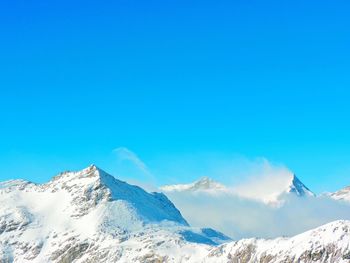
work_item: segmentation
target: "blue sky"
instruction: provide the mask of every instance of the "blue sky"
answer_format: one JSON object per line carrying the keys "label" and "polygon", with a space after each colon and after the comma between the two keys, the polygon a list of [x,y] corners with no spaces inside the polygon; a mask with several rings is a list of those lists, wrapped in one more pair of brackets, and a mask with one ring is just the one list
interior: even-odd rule
{"label": "blue sky", "polygon": [[[192,162],[192,156],[199,156],[244,156],[249,159],[261,157],[287,166],[315,191],[333,190],[350,184],[350,104],[350,22],[348,1],[246,1],[134,1],[24,1],[6,0],[0,2],[0,86],[1,92],[0,115],[0,180],[18,177],[43,182],[63,169],[79,169],[94,162],[113,171],[113,149],[120,147],[131,149],[148,165],[161,183],[165,182],[172,163]],[[197,175],[184,172],[177,175],[179,182]],[[195,157],[192,166],[202,163]]]}

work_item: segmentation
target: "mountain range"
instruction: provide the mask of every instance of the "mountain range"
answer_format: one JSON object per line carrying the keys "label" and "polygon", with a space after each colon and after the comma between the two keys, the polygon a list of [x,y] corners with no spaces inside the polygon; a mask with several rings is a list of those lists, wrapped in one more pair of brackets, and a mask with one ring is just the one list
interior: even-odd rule
{"label": "mountain range", "polygon": [[188,193],[200,193],[216,195],[222,194],[238,196],[245,198],[257,200],[267,204],[276,205],[283,203],[283,199],[288,195],[292,195],[300,197],[308,196],[310,197],[316,195],[307,187],[294,175],[291,175],[284,179],[284,183],[273,189],[265,189],[265,191],[261,191],[261,186],[257,195],[255,189],[253,189],[249,192],[246,191],[244,192],[237,188],[233,187],[229,187],[212,179],[208,177],[204,177],[194,182],[188,184],[184,184],[166,185],[159,188],[165,193],[179,193],[183,192]]}
{"label": "mountain range", "polygon": [[[99,168],[93,165],[78,172],[63,172],[45,184],[37,184],[22,180],[13,180],[0,183],[0,262],[57,262],[61,263],[74,262],[233,262],[350,262],[350,221],[336,221],[290,238],[233,240],[212,228],[199,228],[190,226],[175,205],[162,193],[149,193],[141,188],[116,179]],[[203,190],[227,191],[224,186],[206,178],[195,183],[185,186],[177,186],[172,188],[183,191],[196,191]],[[311,195],[310,191],[295,176],[287,192],[298,196]]]}

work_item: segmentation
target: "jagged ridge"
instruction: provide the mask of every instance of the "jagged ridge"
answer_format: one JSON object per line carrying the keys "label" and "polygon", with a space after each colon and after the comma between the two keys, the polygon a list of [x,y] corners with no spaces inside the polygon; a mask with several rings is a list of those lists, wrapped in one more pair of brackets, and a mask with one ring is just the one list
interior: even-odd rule
{"label": "jagged ridge", "polygon": [[304,233],[291,238],[279,238],[271,240],[257,239],[245,239],[216,246],[224,240],[229,241],[226,236],[211,229],[199,229],[190,227],[173,204],[162,194],[146,192],[142,189],[116,179],[95,166],[91,166],[79,172],[64,172],[46,184],[36,184],[21,180],[8,181],[0,184],[0,258],[0,262],[14,262],[18,263],[35,262],[144,262],[313,262],[348,262],[350,255],[349,249],[350,237],[350,221],[337,221]]}
{"label": "jagged ridge", "polygon": [[[187,244],[187,239],[192,242],[214,245],[228,239],[220,233],[214,236],[206,235],[206,231],[196,228],[191,228],[181,214],[165,195],[158,193],[148,193],[138,186],[131,185],[116,179],[95,166],[91,166],[79,172],[65,172],[60,174],[47,183],[43,184],[36,184],[21,180],[8,181],[1,184],[0,193],[0,201],[2,205],[0,209],[0,262],[69,262],[84,258],[84,254],[91,256],[83,260],[91,262],[114,262],[122,257],[121,252],[115,247],[136,239],[140,241],[139,246],[144,247],[155,240],[155,235],[159,235],[160,242],[180,243]],[[143,257],[142,252],[135,257]]]}

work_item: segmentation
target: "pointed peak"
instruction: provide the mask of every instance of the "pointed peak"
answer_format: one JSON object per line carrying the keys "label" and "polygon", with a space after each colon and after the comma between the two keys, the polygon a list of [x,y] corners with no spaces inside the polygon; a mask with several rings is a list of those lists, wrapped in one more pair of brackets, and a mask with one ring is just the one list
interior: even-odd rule
{"label": "pointed peak", "polygon": [[93,172],[99,173],[103,174],[102,173],[106,174],[106,172],[102,169],[97,166],[98,165],[92,164],[87,167],[79,171],[75,171],[74,173],[79,174],[94,173]]}
{"label": "pointed peak", "polygon": [[298,177],[294,174],[292,176],[292,183],[295,184],[303,184]]}
{"label": "pointed peak", "polygon": [[91,164],[90,163],[89,168],[98,169],[98,168],[95,164]]}
{"label": "pointed peak", "polygon": [[65,171],[60,173],[52,179],[55,181],[64,179],[65,180],[70,180],[82,178],[93,177],[100,178],[102,175],[107,174],[104,171],[95,165],[93,164],[92,164],[87,167],[81,170],[72,171],[70,170]]}
{"label": "pointed peak", "polygon": [[301,182],[299,178],[297,177],[295,173],[293,173],[292,176],[293,182],[294,180],[297,181]]}
{"label": "pointed peak", "polygon": [[315,194],[307,187],[303,184],[295,174],[293,174],[291,184],[289,187],[289,188],[288,192],[293,193],[294,193],[299,196],[314,196]]}
{"label": "pointed peak", "polygon": [[100,171],[101,169],[94,164],[92,164],[88,166],[88,167],[84,169],[82,170],[91,171]]}

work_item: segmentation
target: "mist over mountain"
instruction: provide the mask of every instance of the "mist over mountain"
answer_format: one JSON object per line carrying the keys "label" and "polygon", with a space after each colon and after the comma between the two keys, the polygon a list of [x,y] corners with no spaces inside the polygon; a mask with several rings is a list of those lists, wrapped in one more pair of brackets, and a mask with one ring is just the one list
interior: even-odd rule
{"label": "mist over mountain", "polygon": [[[234,261],[251,262],[301,262],[346,262],[349,254],[350,230],[350,221],[336,221],[291,238],[280,238],[269,240],[252,238],[233,242],[228,236],[211,228],[190,226],[186,218],[164,194],[147,192],[141,188],[116,179],[99,168],[93,165],[78,172],[63,172],[45,184],[37,184],[23,180],[4,181],[0,185],[0,262],[152,262],[230,262]],[[207,177],[192,184],[165,188],[182,194],[186,193],[198,195],[204,194],[217,197],[223,194],[227,196],[227,188]],[[296,200],[317,200],[301,182],[294,177],[287,193],[287,197],[292,197]],[[196,212],[203,216],[215,215],[219,217],[224,216],[213,209],[214,202],[209,201],[205,203],[198,202]],[[262,210],[256,214],[266,227],[276,227],[276,223],[273,219],[268,223],[264,221]],[[282,207],[289,206],[289,199],[279,208],[260,202],[263,208],[269,207],[283,214]],[[242,226],[229,219],[230,214],[226,214],[228,225],[235,230]],[[305,219],[299,210],[294,210],[300,221]],[[248,211],[236,208],[234,212],[242,215]],[[281,216],[277,218],[287,225],[285,217]]]}
{"label": "mist over mountain", "polygon": [[350,186],[348,186],[333,193],[327,193],[328,196],[336,200],[347,202],[350,202]]}
{"label": "mist over mountain", "polygon": [[258,175],[241,184],[228,186],[209,178],[203,178],[191,183],[185,184],[167,185],[160,188],[174,203],[192,225],[201,226],[210,226],[227,234],[235,239],[253,237],[274,238],[280,236],[291,236],[332,221],[340,219],[350,219],[350,202],[344,202],[348,196],[347,188],[333,194],[317,196],[292,173],[287,170],[279,169],[277,173]]}
{"label": "mist over mountain", "polygon": [[275,178],[271,178],[271,180],[279,179],[279,183],[274,182],[270,183],[276,187],[266,186],[263,181],[250,183],[244,186],[226,186],[208,177],[204,177],[192,183],[186,184],[166,185],[159,188],[166,193],[178,193],[182,192],[187,193],[204,193],[214,195],[219,195],[223,194],[260,201],[273,206],[283,205],[284,199],[290,195],[301,197],[311,197],[316,195],[300,181],[294,174],[287,175],[287,176],[281,175]]}

